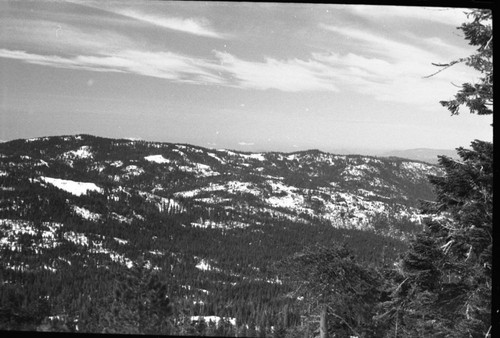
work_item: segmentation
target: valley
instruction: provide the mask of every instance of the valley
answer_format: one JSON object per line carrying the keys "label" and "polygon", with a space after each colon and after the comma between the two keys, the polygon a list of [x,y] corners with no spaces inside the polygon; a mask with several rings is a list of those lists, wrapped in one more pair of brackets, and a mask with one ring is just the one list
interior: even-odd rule
{"label": "valley", "polygon": [[[10,329],[36,329],[48,316],[63,316],[66,329],[83,332],[122,332],[107,319],[118,306],[116,318],[134,317],[139,322],[146,320],[135,309],[137,298],[124,300],[126,292],[143,295],[141,290],[161,294],[160,298],[168,301],[161,313],[153,312],[156,319],[137,326],[144,333],[200,334],[200,318],[205,318],[207,328],[222,335],[233,335],[241,331],[253,330],[270,334],[279,326],[292,327],[301,323],[302,299],[290,296],[292,287],[278,267],[280,261],[311,245],[339,243],[352,250],[358,260],[373,266],[391,266],[407,246],[407,240],[423,229],[419,201],[435,199],[426,175],[443,175],[437,166],[423,162],[393,158],[330,154],[316,150],[287,153],[272,152],[252,153],[187,145],[76,135],[11,141],[0,144],[0,234],[2,298],[4,304],[2,320],[10,323]],[[121,284],[126,280],[132,281],[127,287]],[[167,326],[161,319],[169,317]]]}

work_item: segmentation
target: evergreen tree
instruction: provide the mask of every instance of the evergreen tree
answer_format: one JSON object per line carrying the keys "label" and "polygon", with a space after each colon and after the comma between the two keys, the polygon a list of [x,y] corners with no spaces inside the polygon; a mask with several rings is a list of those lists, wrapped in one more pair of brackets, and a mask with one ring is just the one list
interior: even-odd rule
{"label": "evergreen tree", "polygon": [[151,334],[170,333],[172,326],[168,319],[173,313],[173,308],[166,293],[166,285],[160,279],[157,274],[145,268],[144,260],[139,258],[135,266],[128,270],[118,270],[115,274],[111,289],[107,296],[96,300],[93,306],[92,316],[88,319],[91,324],[86,330],[94,332],[134,334]]}
{"label": "evergreen tree", "polygon": [[453,99],[439,102],[454,115],[459,114],[460,106],[466,106],[470,112],[480,115],[484,115],[493,114],[493,44],[492,21],[492,11],[488,9],[475,9],[466,15],[472,18],[472,22],[464,23],[458,28],[463,31],[466,40],[468,40],[470,45],[478,47],[476,53],[467,57],[458,59],[446,64],[433,64],[443,68],[427,77],[430,77],[458,63],[464,63],[480,72],[482,76],[479,80],[473,84],[469,83],[464,83]]}
{"label": "evergreen tree", "polygon": [[472,150],[458,149],[462,161],[457,161],[444,157],[439,161],[446,171],[445,177],[430,177],[431,182],[436,186],[437,201],[424,203],[424,210],[434,216],[426,221],[426,230],[415,239],[399,264],[400,280],[403,279],[395,289],[392,301],[387,304],[390,310],[378,318],[386,321],[391,320],[393,330],[409,337],[418,336],[467,337],[484,337],[490,328],[492,274],[492,172],[493,147],[489,142],[473,141]]}
{"label": "evergreen tree", "polygon": [[[431,176],[430,181],[434,186],[437,197],[436,202],[424,202],[422,206],[424,212],[430,215],[426,222],[426,230],[412,242],[408,251],[399,263],[399,274],[395,278],[392,298],[381,306],[387,311],[377,317],[380,321],[391,322],[388,336],[411,337],[488,337],[491,331],[492,252],[493,198],[493,143],[476,140],[471,143],[471,149],[458,148],[459,161],[441,155],[439,162],[445,173],[442,177]],[[491,10],[473,10],[469,14],[474,20],[470,23],[463,24],[460,28],[471,45],[478,46],[477,54],[441,66],[448,67],[459,62],[464,62],[484,75],[476,85],[464,84],[453,100],[440,102],[454,114],[458,114],[460,106],[467,106],[472,114],[492,114],[493,95]]]}
{"label": "evergreen tree", "polygon": [[[371,311],[378,297],[377,287],[379,283],[378,276],[375,272],[357,263],[349,250],[344,246],[333,243],[327,247],[319,245],[308,247],[302,252],[294,255],[285,261],[285,268],[289,271],[289,278],[297,286],[296,291],[292,293],[294,297],[301,295],[306,298],[306,303],[319,312],[321,337],[328,337],[329,331],[360,336],[362,332],[368,330],[368,323],[373,315]],[[331,325],[327,322],[331,318]]]}

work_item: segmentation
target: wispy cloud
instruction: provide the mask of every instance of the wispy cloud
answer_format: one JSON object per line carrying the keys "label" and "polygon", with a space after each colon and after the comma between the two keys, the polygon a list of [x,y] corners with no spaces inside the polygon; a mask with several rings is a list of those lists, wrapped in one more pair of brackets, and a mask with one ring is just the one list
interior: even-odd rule
{"label": "wispy cloud", "polygon": [[256,144],[252,142],[251,142],[238,142],[239,145],[246,146],[251,146]]}
{"label": "wispy cloud", "polygon": [[112,12],[131,18],[161,27],[182,32],[200,36],[221,39],[231,38],[229,34],[218,32],[212,27],[210,21],[205,18],[189,18],[169,17],[146,13],[131,9],[116,9]]}
{"label": "wispy cloud", "polygon": [[154,77],[188,83],[222,83],[223,79],[203,69],[211,66],[211,64],[203,60],[190,58],[179,54],[168,52],[150,52],[131,50],[125,50],[113,55],[80,55],[73,57],[65,57],[54,55],[43,55],[13,50],[0,49],[0,57],[21,60],[28,63],[61,68],[107,72],[116,72],[133,74]]}
{"label": "wispy cloud", "polygon": [[[431,62],[443,62],[450,61],[447,57],[445,60],[440,52],[445,46],[452,55],[467,55],[467,50],[451,46],[438,39],[431,38],[423,40],[407,34],[405,42],[371,32],[358,30],[354,28],[320,24],[319,27],[349,40],[358,45],[357,51],[343,55],[336,53],[324,54],[314,54],[314,58],[327,64],[334,68],[337,78],[341,80],[344,87],[366,95],[370,95],[381,101],[386,101],[410,104],[429,107],[434,107],[439,100],[452,94],[456,89],[449,83],[455,81],[461,84],[461,80],[469,80],[478,74],[458,66],[430,79],[423,79],[423,77],[436,71],[436,67],[432,66]],[[406,36],[403,31],[400,36]]]}
{"label": "wispy cloud", "polygon": [[226,52],[215,51],[215,55],[220,61],[221,66],[232,75],[233,83],[239,87],[264,90],[267,89],[276,89],[291,92],[320,90],[318,91],[338,91],[331,71],[328,66],[315,60],[310,59],[306,61],[294,58],[285,60],[279,60],[271,58],[266,58],[264,62],[247,61],[236,57]]}
{"label": "wispy cloud", "polygon": [[209,59],[197,58],[171,52],[151,52],[135,50],[124,50],[110,55],[80,55],[72,57],[66,57],[55,55],[43,55],[14,50],[0,49],[0,57],[20,60],[28,63],[54,67],[92,71],[125,73],[160,78],[175,82],[197,84],[208,84],[247,89],[261,90],[274,89],[286,92],[317,91],[349,91],[371,96],[380,101],[385,101],[419,105],[424,105],[429,102],[433,104],[443,97],[452,93],[456,89],[449,85],[451,81],[463,78],[463,74],[451,69],[447,75],[426,80],[422,78],[434,69],[427,66],[407,60],[391,62],[378,58],[371,58],[351,53],[344,55],[333,53],[313,53],[308,60],[293,59],[281,60],[268,58],[264,62],[246,61],[226,52],[214,51],[214,57]]}
{"label": "wispy cloud", "polygon": [[469,11],[465,8],[448,8],[413,6],[414,7],[396,6],[381,6],[363,5],[361,6],[346,6],[350,11],[355,14],[376,22],[379,23],[381,19],[385,20],[396,17],[408,20],[426,21],[448,25],[456,27],[461,25],[467,17],[463,13]]}
{"label": "wispy cloud", "polygon": [[171,52],[156,52],[133,49],[120,50],[111,52],[102,50],[96,51],[91,55],[62,56],[58,55],[45,55],[17,50],[0,49],[0,57],[14,59],[29,63],[53,67],[104,72],[119,72],[159,78],[185,83],[206,84],[214,84],[245,89],[256,89],[260,90],[273,89],[289,92],[308,91],[338,91],[328,66],[315,60],[304,61],[299,59],[279,60],[269,58],[264,62],[258,62],[246,61],[226,52],[214,51],[214,58],[198,58]]}
{"label": "wispy cloud", "polygon": [[334,33],[345,38],[352,40],[358,45],[358,49],[364,46],[364,53],[375,53],[387,59],[400,60],[419,58],[421,59],[433,56],[435,54],[419,48],[413,44],[402,42],[388,38],[366,30],[362,30],[350,27],[338,26],[320,23],[318,26],[321,28]]}
{"label": "wispy cloud", "polygon": [[[233,36],[228,33],[218,32],[213,26],[210,20],[204,17],[182,17],[167,15],[159,12],[151,13],[151,8],[158,8],[158,6],[144,6],[139,2],[108,2],[88,0],[64,0],[68,2],[110,13],[119,15],[123,17],[136,20],[140,22],[148,24],[194,35],[219,39],[229,39]],[[145,11],[145,7],[150,9]]]}
{"label": "wispy cloud", "polygon": [[6,17],[2,22],[3,29],[5,29],[6,34],[0,34],[0,46],[6,49],[10,46],[24,46],[27,51],[42,51],[46,54],[50,53],[67,55],[84,53],[89,54],[111,53],[118,50],[138,48],[142,43],[125,34],[112,30],[88,25],[84,27],[76,23],[43,19],[32,19],[12,18]]}
{"label": "wispy cloud", "polygon": [[[146,49],[145,45],[132,37],[97,27],[85,30],[74,25],[45,21],[25,22],[26,29],[19,29],[16,20],[5,26],[16,34],[18,41],[22,37],[22,45],[33,45],[38,41],[44,41],[44,45],[38,43],[35,48],[23,50],[12,48],[7,43],[0,51],[0,57],[19,60],[28,63],[60,68],[105,72],[114,72],[159,78],[175,82],[197,84],[208,84],[252,90],[265,90],[272,89],[287,92],[321,91],[334,92],[350,92],[371,96],[378,100],[419,105],[433,104],[456,90],[449,82],[461,83],[463,76],[472,77],[470,72],[461,72],[454,68],[431,79],[421,79],[437,70],[430,63],[448,61],[434,51],[445,49],[457,54],[464,52],[457,47],[453,48],[438,38],[428,38],[423,40],[404,32],[389,37],[372,31],[360,30],[353,27],[320,23],[318,27],[352,46],[349,53],[326,52],[311,52],[300,58],[295,57],[279,58],[266,56],[264,51],[259,51],[261,59],[257,60],[246,59],[228,51],[214,50],[204,58],[171,51],[161,46]],[[125,14],[136,19],[193,34],[220,38],[224,36],[212,29],[208,21],[153,16],[129,10]]]}

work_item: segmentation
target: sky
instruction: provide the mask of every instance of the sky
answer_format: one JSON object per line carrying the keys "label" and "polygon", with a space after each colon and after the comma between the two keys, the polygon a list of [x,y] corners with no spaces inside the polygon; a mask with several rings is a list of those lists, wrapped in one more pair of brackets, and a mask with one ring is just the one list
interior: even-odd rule
{"label": "sky", "polygon": [[60,135],[85,134],[115,138],[130,138],[247,151],[293,151],[316,149],[330,152],[375,154],[383,151],[422,148],[452,149],[462,146],[467,147],[473,139],[492,140],[492,117],[472,115],[466,111],[454,117],[438,102],[452,98],[461,83],[477,81],[479,74],[460,63],[427,79],[439,69],[431,63],[445,63],[475,53],[457,27],[467,20],[465,8],[453,8],[291,3],[156,1],[1,1],[0,5],[0,140]]}

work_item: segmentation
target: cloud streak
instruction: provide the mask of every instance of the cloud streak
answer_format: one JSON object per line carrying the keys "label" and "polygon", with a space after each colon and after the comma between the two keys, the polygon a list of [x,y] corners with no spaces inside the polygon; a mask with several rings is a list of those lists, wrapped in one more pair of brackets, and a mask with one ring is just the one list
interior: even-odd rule
{"label": "cloud streak", "polygon": [[161,15],[157,13],[152,14],[132,7],[117,7],[115,3],[108,3],[99,1],[95,2],[91,1],[71,0],[66,0],[66,1],[83,6],[101,10],[113,14],[117,14],[127,18],[136,20],[148,24],[194,35],[219,39],[227,39],[232,38],[230,34],[218,32],[212,26],[210,21],[203,17],[199,17],[185,18]]}
{"label": "cloud streak", "polygon": [[406,20],[410,20],[425,21],[449,25],[456,27],[461,25],[464,21],[465,17],[464,13],[467,9],[453,8],[439,8],[415,6],[381,6],[363,5],[361,6],[346,6],[350,11],[355,14],[363,17],[371,21],[379,23],[381,19],[386,20],[389,18],[402,18]]}
{"label": "cloud streak", "polygon": [[265,58],[265,62],[253,62],[240,59],[226,52],[220,52],[216,51],[215,54],[224,70],[229,72],[234,80],[233,83],[240,87],[247,88],[264,90],[269,89],[275,89],[289,92],[308,91],[338,91],[337,87],[334,83],[333,75],[328,66],[317,61],[310,59],[306,61],[298,59],[279,60],[271,58]]}
{"label": "cloud streak", "polygon": [[230,38],[230,35],[215,31],[208,20],[204,18],[190,18],[168,17],[157,15],[144,13],[136,10],[128,9],[117,9],[112,12],[143,22],[161,27],[194,35],[220,39],[226,39]]}
{"label": "cloud streak", "polygon": [[104,72],[111,72],[126,73],[165,79],[188,83],[221,83],[223,79],[214,75],[210,72],[203,69],[213,67],[214,66],[200,59],[192,59],[179,54],[168,52],[149,52],[130,50],[122,51],[114,55],[80,55],[73,57],[65,57],[54,55],[44,55],[29,53],[22,51],[0,49],[0,57],[20,60],[28,63],[60,68]]}
{"label": "cloud streak", "polygon": [[32,64],[61,68],[91,71],[123,73],[166,79],[174,82],[204,85],[217,85],[242,89],[263,90],[273,89],[285,92],[328,91],[332,92],[349,91],[371,96],[380,101],[393,102],[420,105],[430,102],[434,103],[452,93],[455,89],[449,83],[464,76],[453,69],[446,75],[430,79],[422,79],[423,76],[429,74],[432,69],[425,65],[409,60],[394,62],[387,61],[380,58],[371,58],[351,53],[344,55],[336,53],[313,53],[308,60],[293,59],[281,60],[266,58],[264,62],[246,61],[226,52],[214,51],[214,57],[209,59],[197,58],[171,52],[154,52],[134,50],[124,50],[110,55],[79,55],[72,57],[66,57],[54,55],[44,55],[15,50],[0,49],[0,57],[18,60]]}
{"label": "cloud streak", "polygon": [[[401,33],[400,41],[371,32],[359,30],[351,27],[342,27],[333,25],[319,24],[319,28],[326,30],[359,46],[358,53],[349,53],[342,55],[336,53],[324,54],[313,54],[314,58],[334,68],[336,76],[346,88],[371,96],[380,101],[403,103],[426,107],[432,109],[439,100],[452,94],[456,89],[449,83],[453,81],[460,83],[478,76],[472,71],[459,66],[450,69],[431,79],[422,79],[437,70],[431,63],[436,62],[450,61],[450,55],[464,56],[471,51],[449,45],[436,38],[420,39],[407,33]],[[442,50],[447,50],[448,56],[443,61]]]}
{"label": "cloud streak", "polygon": [[172,52],[151,52],[135,50],[123,50],[113,54],[85,55],[79,55],[72,57],[66,57],[55,55],[43,55],[16,50],[0,49],[0,57],[19,60],[27,63],[60,68],[105,72],[112,72],[125,73],[160,78],[182,83],[205,84],[213,84],[246,89],[273,89],[290,92],[322,90],[323,91],[337,91],[327,66],[314,60],[304,61],[296,59],[286,60],[267,59],[263,62],[252,62],[243,60],[224,52],[214,51],[215,58],[210,59],[196,58]]}
{"label": "cloud streak", "polygon": [[[38,44],[37,52],[10,48],[0,49],[0,57],[44,66],[89,71],[122,73],[163,79],[178,83],[213,85],[251,90],[277,90],[290,93],[317,91],[337,93],[350,92],[370,96],[380,101],[430,106],[455,91],[450,82],[460,83],[465,74],[470,81],[470,73],[461,73],[455,68],[426,80],[421,78],[436,71],[431,62],[445,62],[436,50],[446,50],[458,55],[467,55],[466,51],[449,45],[437,38],[421,39],[401,31],[398,39],[351,27],[319,23],[318,28],[353,46],[349,53],[325,52],[311,52],[303,58],[290,57],[280,59],[267,56],[261,51],[259,60],[247,60],[226,51],[214,50],[204,58],[170,51],[158,47],[154,50],[147,49],[137,40],[124,35],[96,27],[89,31],[69,24],[61,25],[62,29],[56,34],[58,23],[45,21],[30,22],[23,31],[16,28],[18,22],[13,19],[7,25],[27,43],[31,41],[44,41],[44,46]],[[112,10],[131,18],[196,35],[217,38],[225,36],[212,30],[208,21],[154,16],[133,10]]]}

